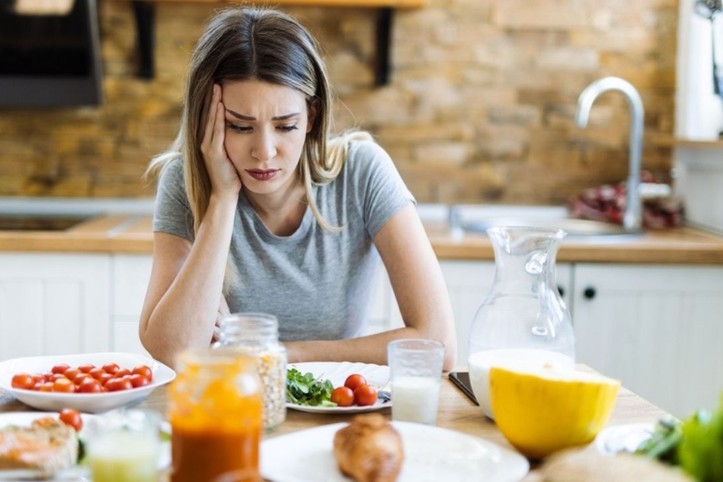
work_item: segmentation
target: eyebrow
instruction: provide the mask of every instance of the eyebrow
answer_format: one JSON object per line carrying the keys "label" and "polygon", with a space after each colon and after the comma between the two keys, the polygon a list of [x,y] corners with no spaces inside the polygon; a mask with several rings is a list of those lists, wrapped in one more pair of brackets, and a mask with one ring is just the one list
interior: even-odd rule
{"label": "eyebrow", "polygon": [[[254,117],[245,115],[226,108],[225,110],[238,119],[248,121],[253,121],[257,119]],[[298,111],[297,113],[292,113],[273,117],[272,120],[276,121],[281,120],[285,120],[301,115]]]}

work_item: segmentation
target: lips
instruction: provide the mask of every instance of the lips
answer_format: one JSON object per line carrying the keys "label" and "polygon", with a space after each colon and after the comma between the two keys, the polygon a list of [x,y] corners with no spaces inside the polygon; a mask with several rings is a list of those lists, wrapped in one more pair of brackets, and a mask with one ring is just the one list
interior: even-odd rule
{"label": "lips", "polygon": [[271,169],[269,170],[247,170],[246,172],[252,177],[256,180],[261,181],[267,181],[271,179],[276,175],[279,170],[277,169]]}

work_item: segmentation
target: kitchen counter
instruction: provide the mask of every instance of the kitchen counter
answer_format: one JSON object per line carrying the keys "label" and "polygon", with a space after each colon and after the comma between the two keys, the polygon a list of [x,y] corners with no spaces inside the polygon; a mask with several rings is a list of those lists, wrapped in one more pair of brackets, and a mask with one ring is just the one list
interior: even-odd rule
{"label": "kitchen counter", "polygon": [[[581,240],[565,239],[556,258],[561,262],[606,262],[614,263],[723,265],[723,237],[693,228],[683,227],[664,231],[650,231],[639,237],[598,237]],[[141,213],[100,215],[64,231],[0,231],[0,252],[68,252],[151,253],[153,244],[150,215]],[[485,235],[469,233],[459,236],[451,235],[443,221],[430,221],[425,223],[432,245],[439,259],[493,260],[494,256],[491,244]]]}

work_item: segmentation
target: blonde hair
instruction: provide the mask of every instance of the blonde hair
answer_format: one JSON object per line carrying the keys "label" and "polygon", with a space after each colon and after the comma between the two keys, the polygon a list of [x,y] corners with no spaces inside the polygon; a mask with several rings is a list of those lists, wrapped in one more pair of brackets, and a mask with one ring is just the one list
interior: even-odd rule
{"label": "blonde hair", "polygon": [[259,80],[294,88],[306,95],[308,107],[317,109],[311,130],[307,133],[298,169],[309,205],[318,223],[326,230],[337,231],[342,228],[332,226],[323,218],[313,197],[312,187],[329,183],[337,177],[347,159],[349,140],[371,140],[369,133],[352,131],[327,141],[331,120],[331,93],[326,70],[317,42],[306,29],[288,14],[272,9],[248,8],[232,8],[221,11],[210,21],[197,44],[190,61],[181,123],[177,137],[167,151],[153,158],[146,172],[146,178],[155,177],[173,160],[182,158],[186,190],[194,221],[194,234],[198,229],[207,209],[212,185],[200,150],[210,105],[213,85],[224,80]]}

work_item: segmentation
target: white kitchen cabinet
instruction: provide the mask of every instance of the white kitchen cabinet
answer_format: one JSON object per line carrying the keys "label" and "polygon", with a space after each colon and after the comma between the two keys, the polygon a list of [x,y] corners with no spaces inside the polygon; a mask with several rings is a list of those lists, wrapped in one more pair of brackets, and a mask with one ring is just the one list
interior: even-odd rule
{"label": "white kitchen cabinet", "polygon": [[[451,300],[456,324],[458,347],[457,367],[464,369],[467,365],[469,334],[470,327],[477,310],[491,289],[494,280],[495,266],[494,261],[450,260],[442,260],[441,265]],[[565,302],[571,287],[571,265],[564,263],[558,263],[556,267],[556,280]]]}
{"label": "white kitchen cabinet", "polygon": [[113,332],[112,347],[114,351],[138,353],[148,356],[140,341],[139,334],[139,322],[142,308],[152,268],[152,256],[148,254],[114,254],[111,258],[112,274],[111,320]]}
{"label": "white kitchen cabinet", "polygon": [[723,383],[723,267],[592,264],[576,264],[574,274],[573,318],[576,332],[578,360],[607,375],[621,380],[623,385],[676,416],[685,417],[698,408],[712,408],[718,405]]}
{"label": "white kitchen cabinet", "polygon": [[107,351],[110,346],[109,285],[109,257],[103,254],[51,253],[0,253],[0,360],[17,357],[43,355],[57,355],[86,352]]}

